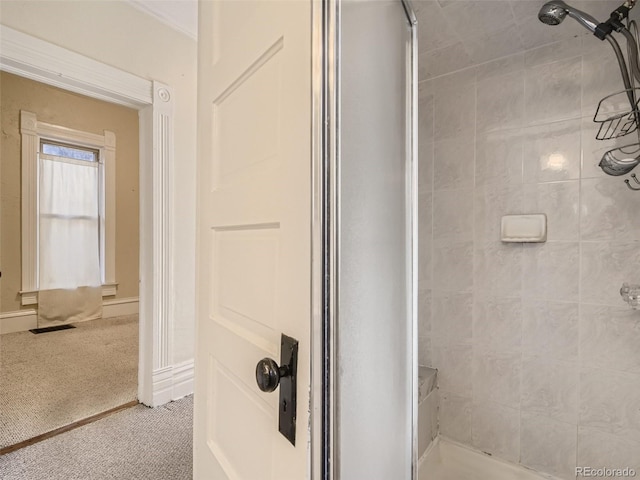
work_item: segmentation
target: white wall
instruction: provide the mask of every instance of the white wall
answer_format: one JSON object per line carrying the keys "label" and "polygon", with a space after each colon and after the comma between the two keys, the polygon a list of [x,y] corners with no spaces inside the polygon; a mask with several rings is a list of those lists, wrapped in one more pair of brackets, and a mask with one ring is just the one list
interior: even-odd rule
{"label": "white wall", "polygon": [[2,1],[0,5],[0,23],[28,34],[147,79],[160,81],[173,87],[175,96],[175,157],[173,210],[176,214],[173,220],[174,276],[173,280],[175,329],[173,337],[174,347],[174,364],[193,359],[194,311],[195,226],[195,168],[197,43],[193,40],[121,1]]}

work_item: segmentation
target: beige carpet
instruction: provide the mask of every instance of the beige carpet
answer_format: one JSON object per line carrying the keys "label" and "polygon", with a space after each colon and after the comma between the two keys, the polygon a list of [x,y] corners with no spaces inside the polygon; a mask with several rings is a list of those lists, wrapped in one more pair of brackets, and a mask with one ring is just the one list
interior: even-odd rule
{"label": "beige carpet", "polygon": [[190,396],[153,409],[141,405],[121,411],[89,424],[11,453],[0,456],[0,479],[5,480],[192,480],[192,420],[193,398]]}
{"label": "beige carpet", "polygon": [[75,324],[78,328],[35,335],[30,332],[23,332],[0,335],[0,448],[12,445],[135,400],[137,396],[138,340],[138,316],[131,316],[97,320]]}

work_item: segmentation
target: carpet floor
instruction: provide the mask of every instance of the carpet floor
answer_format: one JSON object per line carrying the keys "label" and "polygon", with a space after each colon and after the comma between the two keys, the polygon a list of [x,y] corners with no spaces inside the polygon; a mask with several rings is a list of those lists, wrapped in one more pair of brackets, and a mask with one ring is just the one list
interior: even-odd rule
{"label": "carpet floor", "polygon": [[190,396],[153,409],[140,405],[118,412],[92,423],[64,433],[34,445],[0,456],[0,479],[8,480],[192,480],[192,447],[193,397]]}
{"label": "carpet floor", "polygon": [[10,446],[133,401],[137,399],[138,341],[138,316],[130,316],[84,322],[75,324],[77,328],[40,334],[25,332],[0,335],[0,448]]}

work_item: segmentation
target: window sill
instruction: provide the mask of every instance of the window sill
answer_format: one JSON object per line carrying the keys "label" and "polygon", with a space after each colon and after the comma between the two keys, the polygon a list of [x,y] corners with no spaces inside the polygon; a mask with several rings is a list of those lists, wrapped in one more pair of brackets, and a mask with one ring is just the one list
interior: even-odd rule
{"label": "window sill", "polygon": [[[22,306],[32,305],[36,305],[38,302],[37,298],[38,292],[36,291],[22,291],[18,293],[20,293]],[[102,284],[102,297],[116,296],[118,283],[111,283],[109,284]]]}

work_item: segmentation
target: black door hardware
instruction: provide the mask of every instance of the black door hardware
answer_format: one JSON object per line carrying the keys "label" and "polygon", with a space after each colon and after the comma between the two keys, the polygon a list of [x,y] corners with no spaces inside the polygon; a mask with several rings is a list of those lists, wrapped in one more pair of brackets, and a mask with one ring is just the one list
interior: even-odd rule
{"label": "black door hardware", "polygon": [[267,357],[260,360],[256,366],[256,379],[259,389],[264,392],[272,392],[280,385],[279,400],[279,431],[295,446],[296,414],[296,384],[298,341],[285,335],[281,335],[281,367],[272,359]]}

